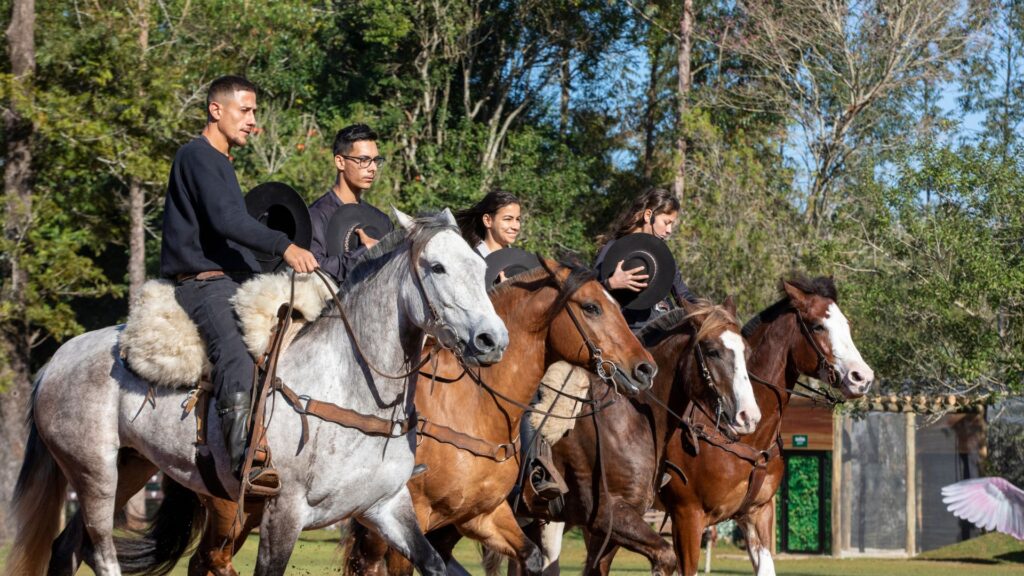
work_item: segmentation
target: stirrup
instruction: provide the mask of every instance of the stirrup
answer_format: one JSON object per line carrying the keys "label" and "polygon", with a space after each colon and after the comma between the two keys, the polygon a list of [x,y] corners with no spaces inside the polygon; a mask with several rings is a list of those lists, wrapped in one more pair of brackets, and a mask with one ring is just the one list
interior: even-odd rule
{"label": "stirrup", "polygon": [[255,498],[266,498],[273,497],[279,494],[281,489],[281,481],[279,473],[273,467],[265,466],[253,467],[249,472],[245,481],[245,491],[247,499],[250,497]]}

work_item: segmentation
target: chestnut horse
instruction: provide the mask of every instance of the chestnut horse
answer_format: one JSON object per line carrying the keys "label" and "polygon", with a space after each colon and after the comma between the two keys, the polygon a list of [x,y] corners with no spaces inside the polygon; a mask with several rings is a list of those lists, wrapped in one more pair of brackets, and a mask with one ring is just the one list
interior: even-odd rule
{"label": "chestnut horse", "polygon": [[[756,431],[735,441],[712,435],[683,436],[681,429],[673,435],[666,453],[666,463],[672,479],[660,492],[660,497],[672,521],[673,540],[683,576],[694,576],[697,572],[701,535],[705,527],[735,517],[746,536],[749,555],[758,576],[775,574],[769,547],[774,510],[773,499],[784,474],[780,432],[782,416],[799,375],[811,376],[839,387],[847,398],[861,397],[871,386],[873,374],[854,345],[846,319],[838,307],[835,286],[830,278],[796,279],[782,283],[785,297],[758,315],[745,326],[744,333],[753,350],[748,366],[764,419]],[[705,428],[713,426],[705,420]]]}
{"label": "chestnut horse", "polygon": [[[517,276],[491,291],[489,298],[511,333],[503,361],[470,374],[447,349],[438,353],[436,363],[425,366],[416,386],[415,404],[420,418],[420,433],[415,462],[427,468],[408,482],[418,520],[425,532],[448,527],[517,558],[538,572],[542,558],[536,546],[525,537],[505,499],[516,479],[519,468],[519,424],[525,407],[537,390],[546,366],[559,360],[592,369],[599,364],[616,385],[634,394],[650,387],[657,370],[654,360],[630,331],[616,304],[588,269],[562,266],[543,260],[543,268]],[[235,520],[237,509],[232,501],[212,500],[205,502],[212,515],[200,547],[191,560],[189,575],[235,575],[230,556],[242,545],[251,527],[258,524],[261,507],[247,504],[245,525],[240,529]],[[347,569],[360,573],[381,572],[387,547],[377,536],[354,524],[355,541]],[[390,571],[411,571],[411,564],[394,553],[387,558]],[[164,501],[152,531],[157,531],[161,512],[175,503]],[[449,546],[441,555],[448,561],[452,553]]]}
{"label": "chestnut horse", "polygon": [[[684,308],[671,311],[646,325],[637,333],[661,367],[652,389],[639,398],[613,404],[590,419],[581,420],[568,435],[553,446],[554,462],[570,487],[561,511],[552,515],[555,522],[532,527],[545,555],[545,574],[557,571],[558,548],[565,523],[583,527],[587,552],[586,574],[607,574],[614,552],[621,546],[648,557],[652,565],[652,573],[667,576],[674,572],[677,564],[671,546],[644,521],[643,514],[653,505],[661,479],[660,466],[667,440],[679,424],[678,416],[691,397],[712,408],[720,416],[722,427],[735,434],[751,433],[761,418],[745,366],[746,350],[731,298],[722,306],[684,303]],[[497,562],[489,549],[484,563],[493,575]],[[600,394],[601,384],[592,381],[591,394]]]}

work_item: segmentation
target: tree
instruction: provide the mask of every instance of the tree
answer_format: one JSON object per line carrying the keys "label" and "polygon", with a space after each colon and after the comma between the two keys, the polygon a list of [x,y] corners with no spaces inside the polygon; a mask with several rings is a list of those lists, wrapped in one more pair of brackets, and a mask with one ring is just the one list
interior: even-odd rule
{"label": "tree", "polygon": [[[7,102],[3,115],[6,150],[4,166],[3,247],[3,284],[0,288],[0,309],[3,313],[0,383],[4,383],[4,393],[0,401],[1,432],[5,455],[0,470],[0,497],[9,502],[17,475],[25,442],[22,417],[30,396],[30,357],[31,349],[29,295],[29,267],[26,262],[26,247],[33,219],[33,190],[32,145],[34,126],[31,117],[33,78],[35,70],[35,0],[15,0],[12,5],[12,15],[6,33],[10,66],[10,79],[6,90]],[[13,528],[4,508],[0,521],[0,541],[8,541]]]}
{"label": "tree", "polygon": [[759,82],[767,88],[739,106],[758,105],[785,113],[800,129],[800,150],[806,153],[807,175],[802,202],[805,220],[819,230],[842,198],[834,198],[836,182],[859,151],[865,151],[865,138],[883,117],[877,110],[879,102],[901,98],[907,89],[923,79],[947,75],[951,61],[965,51],[978,26],[974,3],[943,0],[908,0],[903,2],[827,0],[784,0],[780,2],[749,0],[740,3],[746,19],[725,42],[725,48],[753,62]]}

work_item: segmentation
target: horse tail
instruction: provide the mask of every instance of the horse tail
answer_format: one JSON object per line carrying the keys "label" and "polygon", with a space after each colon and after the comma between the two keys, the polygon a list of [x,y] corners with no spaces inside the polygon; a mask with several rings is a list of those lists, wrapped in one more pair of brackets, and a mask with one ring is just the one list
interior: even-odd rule
{"label": "horse tail", "polygon": [[480,545],[481,563],[486,576],[500,576],[505,559],[505,556],[484,545]]}
{"label": "horse tail", "polygon": [[115,537],[115,545],[120,566],[124,574],[143,574],[147,576],[161,576],[169,573],[199,538],[206,524],[206,511],[195,493],[164,475],[162,485],[164,497],[148,529],[139,537]]}
{"label": "horse tail", "polygon": [[61,526],[61,517],[65,502],[67,480],[44,442],[40,439],[34,417],[34,408],[36,391],[45,371],[45,366],[35,380],[27,420],[29,432],[23,463],[13,493],[12,514],[19,529],[7,558],[4,575],[30,576],[43,575],[47,570],[51,553],[51,545]]}

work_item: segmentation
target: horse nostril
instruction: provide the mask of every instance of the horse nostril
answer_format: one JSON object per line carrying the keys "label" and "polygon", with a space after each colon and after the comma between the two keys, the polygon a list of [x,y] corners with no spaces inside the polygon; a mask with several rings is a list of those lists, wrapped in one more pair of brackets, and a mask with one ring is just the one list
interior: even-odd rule
{"label": "horse nostril", "polygon": [[858,383],[864,382],[864,378],[859,371],[852,371],[850,374],[850,378],[853,382]]}
{"label": "horse nostril", "polygon": [[634,375],[640,382],[650,383],[656,373],[656,369],[650,363],[644,362],[640,362],[634,369]]}
{"label": "horse nostril", "polygon": [[474,339],[474,344],[478,351],[483,352],[488,352],[494,349],[496,346],[494,338],[488,333],[484,332],[477,335]]}
{"label": "horse nostril", "polygon": [[746,411],[741,411],[736,415],[737,422],[740,426],[744,428],[751,427],[756,425],[757,421],[750,416]]}

